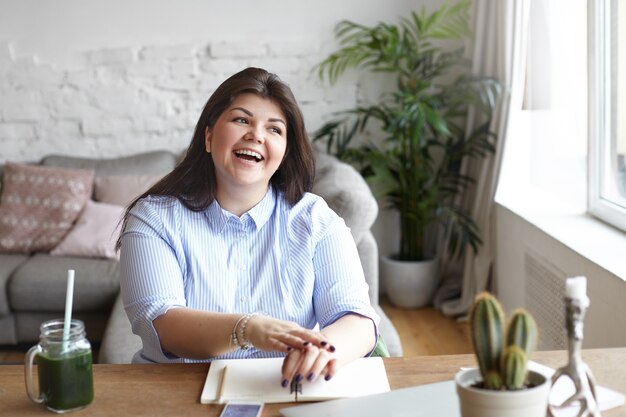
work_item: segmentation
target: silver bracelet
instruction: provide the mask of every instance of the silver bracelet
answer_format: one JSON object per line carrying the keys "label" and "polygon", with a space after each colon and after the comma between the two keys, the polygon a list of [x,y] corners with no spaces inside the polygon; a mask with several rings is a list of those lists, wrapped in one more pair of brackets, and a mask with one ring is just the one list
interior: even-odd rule
{"label": "silver bracelet", "polygon": [[239,339],[237,335],[237,328],[241,322],[245,319],[246,315],[242,315],[242,316],[238,318],[238,319],[233,327],[231,334],[230,341],[229,345],[231,350],[235,350],[240,348],[241,346]]}
{"label": "silver bracelet", "polygon": [[[246,350],[254,346],[246,336],[245,331],[248,323],[251,318],[260,314],[258,312],[254,312],[245,315],[241,321],[241,330],[238,336],[236,342],[237,340],[239,346],[242,350]],[[239,320],[234,329],[236,333]]]}

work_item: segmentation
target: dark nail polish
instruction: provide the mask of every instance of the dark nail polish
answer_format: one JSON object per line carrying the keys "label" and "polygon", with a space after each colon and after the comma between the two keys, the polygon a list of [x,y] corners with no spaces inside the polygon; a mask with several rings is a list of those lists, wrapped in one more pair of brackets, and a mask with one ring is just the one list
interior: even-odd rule
{"label": "dark nail polish", "polygon": [[335,352],[336,349],[332,344],[329,348],[330,352]]}
{"label": "dark nail polish", "polygon": [[288,353],[289,352],[293,349],[291,346],[288,346],[287,349]]}
{"label": "dark nail polish", "polygon": [[308,346],[309,344],[308,340],[307,342],[306,340],[304,343],[303,341],[303,346]]}
{"label": "dark nail polish", "polygon": [[310,372],[307,376],[307,380],[309,381],[313,381],[313,380],[315,376],[313,372]]}
{"label": "dark nail polish", "polygon": [[303,376],[301,374],[297,374],[295,378],[296,383],[300,383],[303,379]]}
{"label": "dark nail polish", "polygon": [[326,346],[328,343],[325,341],[323,341],[319,344],[322,346]]}
{"label": "dark nail polish", "polygon": [[328,381],[333,377],[329,374],[327,374],[324,378],[325,381]]}
{"label": "dark nail polish", "polygon": [[282,387],[285,388],[288,386],[289,382],[287,379],[283,379],[283,381],[281,383]]}

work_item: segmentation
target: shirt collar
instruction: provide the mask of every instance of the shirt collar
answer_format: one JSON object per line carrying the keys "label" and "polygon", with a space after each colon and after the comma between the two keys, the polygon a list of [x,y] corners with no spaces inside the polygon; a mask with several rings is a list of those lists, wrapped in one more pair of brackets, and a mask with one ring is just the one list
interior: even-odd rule
{"label": "shirt collar", "polygon": [[261,229],[269,219],[273,212],[276,204],[276,194],[271,184],[268,188],[268,191],[262,200],[258,204],[248,211],[248,213],[254,222],[257,230]]}
{"label": "shirt collar", "polygon": [[217,232],[221,233],[231,219],[240,222],[245,220],[248,215],[252,220],[257,230],[261,229],[269,219],[273,212],[276,204],[276,193],[271,185],[270,185],[266,194],[260,202],[239,218],[221,207],[215,199],[207,209],[206,214],[209,219],[211,225]]}

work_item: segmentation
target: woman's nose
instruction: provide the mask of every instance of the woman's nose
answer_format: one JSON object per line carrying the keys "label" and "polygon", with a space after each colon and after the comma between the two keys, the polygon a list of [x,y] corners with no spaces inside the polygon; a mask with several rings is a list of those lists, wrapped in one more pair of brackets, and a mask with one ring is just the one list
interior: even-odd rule
{"label": "woman's nose", "polygon": [[244,139],[248,140],[252,140],[257,142],[259,143],[263,143],[265,138],[262,129],[256,128],[252,125],[244,137]]}

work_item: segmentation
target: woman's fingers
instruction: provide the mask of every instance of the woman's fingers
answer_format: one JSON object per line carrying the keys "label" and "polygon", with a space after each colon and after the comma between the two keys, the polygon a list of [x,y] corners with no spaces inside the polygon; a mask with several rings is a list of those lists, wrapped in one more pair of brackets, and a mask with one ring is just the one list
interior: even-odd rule
{"label": "woman's fingers", "polygon": [[303,355],[298,368],[296,374],[295,378],[297,382],[301,382],[305,377],[308,379],[310,374],[311,374],[314,363],[320,358],[321,353],[324,352],[314,345],[311,344],[302,350]]}
{"label": "woman's fingers", "polygon": [[334,347],[330,344],[323,334],[303,328],[292,322],[276,319],[266,316],[254,316],[248,323],[245,336],[257,349],[268,351],[276,351],[287,352],[289,348],[296,349],[302,349],[311,344],[323,349],[334,351]]}
{"label": "woman's fingers", "polygon": [[336,374],[337,370],[338,363],[336,359],[331,359],[327,364],[324,371],[323,370],[324,378],[327,382],[329,380]]}
{"label": "woman's fingers", "polygon": [[281,384],[286,387],[294,380],[298,383],[305,381],[313,382],[322,376],[326,381],[334,376],[336,371],[336,361],[333,354],[327,350],[319,348],[310,344],[301,350],[295,349],[288,354],[283,363],[282,372],[282,380]]}
{"label": "woman's fingers", "polygon": [[[311,382],[315,381],[321,376],[325,376],[327,372],[326,369],[332,358],[332,354],[326,350],[320,349],[316,349],[317,351],[315,355],[305,355],[300,367],[301,371],[307,380]],[[310,352],[315,349],[309,349]]]}
{"label": "woman's fingers", "polygon": [[283,387],[287,387],[295,377],[296,373],[304,355],[301,350],[293,350],[285,357],[281,371],[282,373],[282,379],[281,384]]}
{"label": "woman's fingers", "polygon": [[301,328],[294,328],[296,329],[291,329],[281,335],[277,335],[277,338],[286,344],[296,349],[300,349],[307,348],[310,344],[321,349],[327,350],[331,352],[335,352],[335,347],[331,345],[324,335],[318,332],[313,331]]}
{"label": "woman's fingers", "polygon": [[322,349],[333,351],[336,349],[331,345],[326,337],[321,333],[301,328],[298,329],[293,331],[292,334],[295,334],[303,340],[303,347],[306,347],[308,343],[312,344]]}

